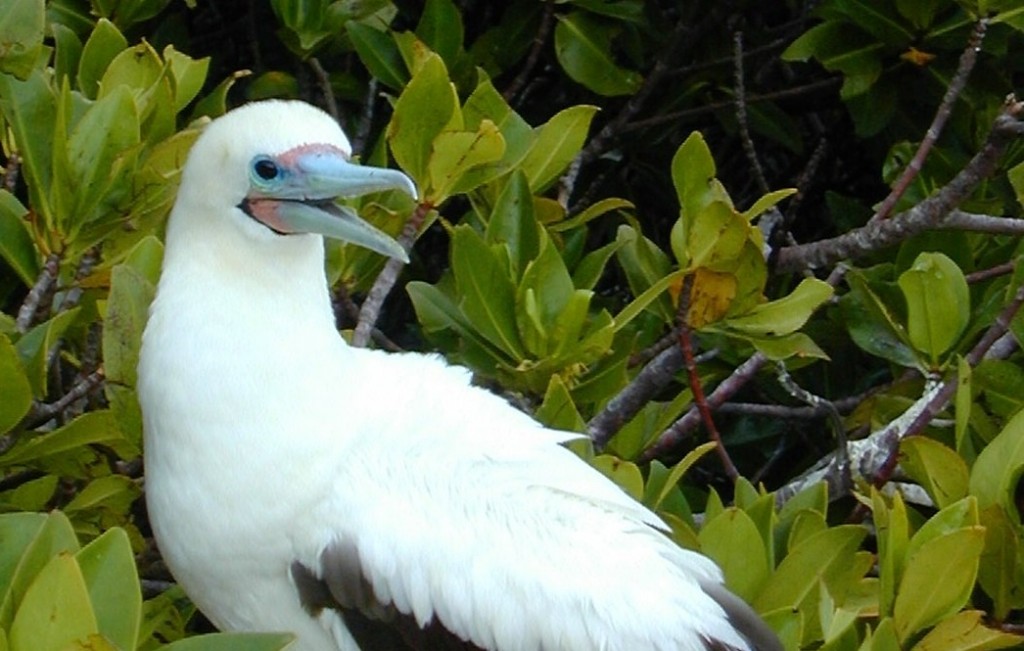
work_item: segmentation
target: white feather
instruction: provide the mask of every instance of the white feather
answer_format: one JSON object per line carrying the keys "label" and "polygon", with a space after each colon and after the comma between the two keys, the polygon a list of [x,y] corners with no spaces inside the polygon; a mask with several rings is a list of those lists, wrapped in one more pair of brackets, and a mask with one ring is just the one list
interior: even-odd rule
{"label": "white feather", "polygon": [[356,650],[340,619],[329,609],[315,619],[304,612],[288,572],[293,560],[317,568],[322,551],[338,540],[354,542],[375,594],[423,624],[435,619],[478,645],[508,651],[571,649],[703,649],[707,637],[744,649],[748,647],[697,582],[722,580],[719,570],[705,557],[680,549],[657,530],[662,521],[560,445],[573,435],[545,429],[494,395],[470,385],[468,373],[429,355],[393,355],[347,347],[335,330],[323,268],[323,246],[319,235],[276,236],[235,208],[247,191],[246,163],[254,154],[280,152],[300,144],[322,142],[349,150],[343,134],[325,115],[298,103],[263,103],[213,123],[193,148],[168,229],[164,271],[144,339],[138,390],[145,418],[147,497],[154,530],[168,565],[195,603],[219,627],[230,630],[291,630],[298,635],[296,651]]}

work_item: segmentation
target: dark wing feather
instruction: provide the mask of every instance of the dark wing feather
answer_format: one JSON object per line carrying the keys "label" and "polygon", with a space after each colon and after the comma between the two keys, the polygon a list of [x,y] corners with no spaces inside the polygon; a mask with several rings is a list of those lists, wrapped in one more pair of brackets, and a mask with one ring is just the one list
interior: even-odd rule
{"label": "dark wing feather", "polygon": [[390,650],[445,651],[486,651],[449,630],[434,617],[425,627],[420,627],[413,615],[401,613],[392,604],[379,601],[362,570],[357,547],[352,542],[341,542],[328,547],[321,556],[322,579],[310,568],[297,560],[291,564],[291,573],[302,605],[311,616],[317,616],[325,609],[334,610],[340,615],[350,633],[364,651]]}
{"label": "dark wing feather", "polygon": [[729,621],[734,627],[751,645],[757,651],[783,651],[782,643],[774,632],[749,605],[720,584],[702,581],[701,586],[705,593],[721,606],[725,612]]}

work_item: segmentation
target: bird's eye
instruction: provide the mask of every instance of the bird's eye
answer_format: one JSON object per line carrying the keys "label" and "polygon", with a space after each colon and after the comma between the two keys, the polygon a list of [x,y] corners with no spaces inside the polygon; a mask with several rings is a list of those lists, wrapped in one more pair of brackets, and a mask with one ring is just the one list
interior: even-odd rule
{"label": "bird's eye", "polygon": [[276,162],[268,158],[261,157],[254,160],[252,167],[253,171],[257,177],[265,181],[275,180],[280,174],[280,169]]}

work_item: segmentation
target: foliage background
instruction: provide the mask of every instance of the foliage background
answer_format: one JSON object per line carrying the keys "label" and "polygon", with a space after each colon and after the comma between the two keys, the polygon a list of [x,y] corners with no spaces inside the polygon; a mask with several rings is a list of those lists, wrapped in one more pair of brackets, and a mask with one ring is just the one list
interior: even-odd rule
{"label": "foliage background", "polygon": [[420,185],[422,201],[375,195],[360,202],[361,214],[413,245],[412,264],[401,270],[368,253],[332,245],[328,262],[341,328],[357,343],[441,351],[547,424],[587,432],[594,443],[578,452],[665,518],[680,544],[700,549],[722,564],[730,587],[762,612],[790,649],[993,649],[1020,646],[1024,587],[1018,483],[1024,464],[1021,237],[1024,184],[1023,107],[1010,96],[1024,78],[1024,8],[1016,0],[844,0],[755,2],[605,0],[417,1],[0,0],[0,309],[0,649],[277,649],[287,636],[191,635],[207,628],[162,567],[145,519],[140,417],[133,391],[138,344],[159,270],[161,232],[184,156],[205,120],[245,101],[279,96],[304,98],[337,115],[364,160],[404,168]]}

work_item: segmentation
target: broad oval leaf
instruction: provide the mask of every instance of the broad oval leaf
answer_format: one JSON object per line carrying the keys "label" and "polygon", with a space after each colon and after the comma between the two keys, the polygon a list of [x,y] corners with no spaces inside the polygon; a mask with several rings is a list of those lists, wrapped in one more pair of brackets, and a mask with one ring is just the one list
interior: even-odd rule
{"label": "broad oval leaf", "polygon": [[0,433],[5,433],[17,424],[25,415],[32,406],[32,389],[16,349],[6,335],[0,335],[0,393],[3,397],[0,401]]}
{"label": "broad oval leaf", "polygon": [[969,471],[962,457],[946,446],[934,440],[921,436],[905,437],[900,444],[900,466],[909,476],[926,490],[940,509],[959,501],[968,493]]}
{"label": "broad oval leaf", "polygon": [[988,444],[975,461],[970,473],[969,490],[978,500],[979,508],[983,509],[998,503],[1020,525],[1020,518],[1015,496],[1018,482],[1024,469],[1024,409],[1007,422],[1002,431]]}
{"label": "broad oval leaf", "polygon": [[985,539],[985,529],[979,525],[957,530],[928,541],[910,556],[897,592],[894,608],[894,621],[896,632],[902,641],[908,640],[913,634],[936,623],[960,610],[966,603],[973,588]]}
{"label": "broad oval leaf", "polygon": [[911,268],[899,276],[898,283],[906,299],[908,310],[908,333],[912,345],[930,357],[933,365],[938,364],[940,356],[954,345],[966,328],[971,315],[969,291],[965,277],[956,263],[943,253],[921,253]]}
{"label": "broad oval leaf", "polygon": [[527,176],[530,186],[535,193],[539,193],[549,187],[568,166],[581,149],[587,135],[592,118],[598,109],[594,106],[580,105],[562,110],[535,131],[536,138],[522,162],[520,167]]}
{"label": "broad oval leaf", "polygon": [[701,546],[701,551],[717,563],[722,570],[730,589],[745,600],[750,601],[756,596],[767,579],[770,571],[767,552],[760,531],[748,514],[739,508],[731,507],[704,525],[698,535]]}
{"label": "broad oval leaf", "polygon": [[11,651],[62,651],[74,642],[85,639],[99,632],[84,578],[74,556],[67,552],[60,552],[52,558],[33,580],[19,606],[11,625],[9,638]]}
{"label": "broad oval leaf", "polygon": [[642,83],[642,77],[637,73],[618,66],[609,55],[614,29],[601,20],[583,12],[573,12],[567,15],[558,15],[558,24],[555,29],[555,46],[557,59],[569,77],[600,95],[610,96],[627,95],[636,92]]}
{"label": "broad oval leaf", "polygon": [[128,537],[123,529],[116,527],[107,531],[80,550],[75,556],[87,587],[92,607],[96,617],[99,632],[121,649],[135,649],[137,642],[141,619],[142,603],[134,557]]}

